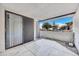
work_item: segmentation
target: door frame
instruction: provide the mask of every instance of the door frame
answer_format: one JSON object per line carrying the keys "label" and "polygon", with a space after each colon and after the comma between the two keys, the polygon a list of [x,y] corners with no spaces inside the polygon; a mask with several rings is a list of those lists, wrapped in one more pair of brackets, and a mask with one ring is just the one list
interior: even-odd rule
{"label": "door frame", "polygon": [[[6,10],[5,11],[5,50],[15,47],[26,43],[24,42],[22,43],[8,48],[6,48],[6,36],[7,38],[6,34],[7,36],[6,32],[7,28],[6,30],[6,24],[7,20],[6,17],[6,13],[9,13],[17,15],[23,17],[21,18],[25,17],[33,20],[33,24],[34,22],[34,19],[33,18],[27,17],[23,15],[17,14],[17,13]],[[33,25],[34,28],[34,23]],[[33,39],[32,42],[34,39],[33,37]],[[33,33],[34,34],[34,30]],[[22,35],[23,35],[23,34],[22,33]],[[33,36],[34,36],[35,35],[33,35]]]}

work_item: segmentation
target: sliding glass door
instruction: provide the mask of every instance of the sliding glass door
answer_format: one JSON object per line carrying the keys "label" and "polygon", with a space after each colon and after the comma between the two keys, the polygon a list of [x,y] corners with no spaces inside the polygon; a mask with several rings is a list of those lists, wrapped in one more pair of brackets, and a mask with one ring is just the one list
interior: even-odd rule
{"label": "sliding glass door", "polygon": [[6,13],[6,17],[8,21],[6,23],[7,27],[5,28],[7,28],[6,32],[7,36],[6,34],[6,40],[7,44],[6,42],[6,48],[8,48],[14,46],[15,46],[22,43],[23,42],[22,37],[23,37],[22,34],[23,33],[22,26],[23,28],[22,23],[22,17],[14,14],[8,13]]}
{"label": "sliding glass door", "polygon": [[32,18],[26,17],[12,12],[6,11],[5,16],[6,16],[5,19],[5,48],[7,49],[21,44],[29,42],[33,40],[34,40],[34,22]]}

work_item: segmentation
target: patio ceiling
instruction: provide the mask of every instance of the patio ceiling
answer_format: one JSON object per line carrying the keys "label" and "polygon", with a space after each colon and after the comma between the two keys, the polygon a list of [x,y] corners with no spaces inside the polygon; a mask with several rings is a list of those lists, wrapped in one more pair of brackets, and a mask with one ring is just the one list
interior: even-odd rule
{"label": "patio ceiling", "polygon": [[77,3],[73,3],[67,4],[69,3],[62,3],[64,4],[60,3],[62,4],[57,3],[53,3],[49,4],[48,3],[44,4],[45,3],[42,4],[38,3],[40,4],[36,4],[30,3],[32,4],[28,3],[29,4],[25,3],[18,3],[20,4],[15,3],[7,4],[8,3],[4,4],[6,3],[2,4],[5,8],[6,9],[11,11],[16,12],[23,15],[36,19],[40,20],[49,18],[61,15],[69,13],[76,11],[76,10],[78,6],[78,4]]}

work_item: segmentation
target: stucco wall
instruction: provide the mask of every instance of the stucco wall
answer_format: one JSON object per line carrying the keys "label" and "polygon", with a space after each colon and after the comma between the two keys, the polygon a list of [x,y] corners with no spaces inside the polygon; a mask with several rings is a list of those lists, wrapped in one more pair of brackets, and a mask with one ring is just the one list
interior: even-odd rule
{"label": "stucco wall", "polygon": [[59,40],[69,42],[73,42],[74,37],[73,36],[73,32],[57,32],[45,31],[40,31],[40,37],[50,38],[55,40]]}
{"label": "stucco wall", "polygon": [[0,52],[5,51],[5,19],[4,21],[5,17],[4,10],[2,6],[0,4]]}
{"label": "stucco wall", "polygon": [[75,40],[74,38],[75,45],[79,52],[79,6],[76,13],[74,16],[74,27],[73,27],[75,34]]}

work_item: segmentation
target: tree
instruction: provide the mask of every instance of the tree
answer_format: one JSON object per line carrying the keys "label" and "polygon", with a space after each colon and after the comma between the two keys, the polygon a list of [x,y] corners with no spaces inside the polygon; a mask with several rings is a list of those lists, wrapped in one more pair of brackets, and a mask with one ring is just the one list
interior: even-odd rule
{"label": "tree", "polygon": [[71,26],[73,23],[74,22],[70,22],[66,23],[68,25],[66,26]]}
{"label": "tree", "polygon": [[45,28],[46,30],[50,30],[48,29],[53,27],[47,22],[43,24],[42,28]]}
{"label": "tree", "polygon": [[70,26],[74,25],[73,24],[73,22],[66,23],[67,25],[67,29],[70,30]]}

